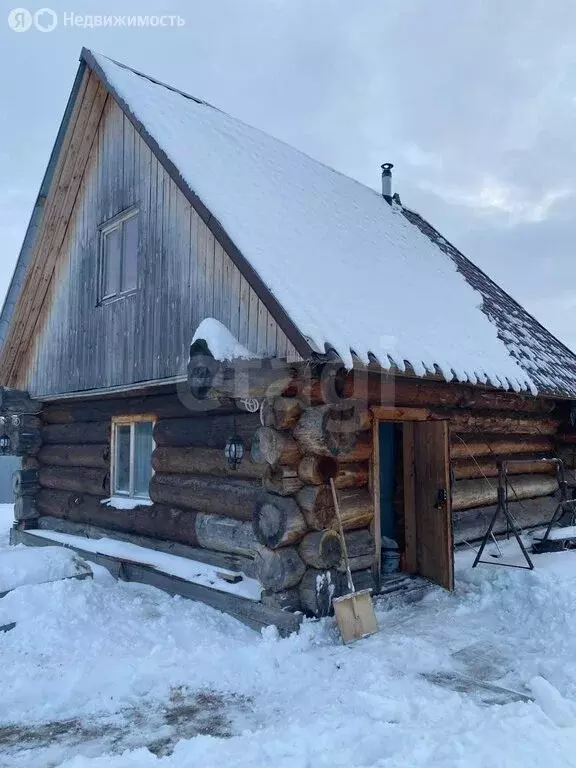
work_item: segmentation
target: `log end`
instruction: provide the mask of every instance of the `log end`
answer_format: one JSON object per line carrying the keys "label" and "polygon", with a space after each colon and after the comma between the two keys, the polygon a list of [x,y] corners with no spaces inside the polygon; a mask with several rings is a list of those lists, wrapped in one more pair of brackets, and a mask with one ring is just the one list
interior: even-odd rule
{"label": "log end", "polygon": [[303,515],[294,499],[286,497],[281,497],[268,493],[263,495],[255,502],[252,523],[254,533],[258,541],[262,544],[273,549],[277,547],[299,541],[305,533],[307,526]]}

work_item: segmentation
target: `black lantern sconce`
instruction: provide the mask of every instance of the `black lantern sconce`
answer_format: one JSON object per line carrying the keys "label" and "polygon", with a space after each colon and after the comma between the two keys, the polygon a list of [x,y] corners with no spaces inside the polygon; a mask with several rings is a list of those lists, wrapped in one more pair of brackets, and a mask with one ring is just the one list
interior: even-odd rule
{"label": "black lantern sconce", "polygon": [[2,428],[2,433],[0,437],[0,455],[9,455],[11,451],[11,441],[6,432],[6,425],[8,421],[15,427],[19,426],[21,422],[20,417],[16,415],[9,416],[11,417],[0,416],[0,424]]}
{"label": "black lantern sconce", "polygon": [[225,455],[232,470],[237,470],[244,456],[244,441],[240,436],[235,435],[227,439],[225,450]]}
{"label": "black lantern sconce", "polygon": [[4,432],[0,437],[0,455],[8,455],[11,447],[11,443],[9,438]]}

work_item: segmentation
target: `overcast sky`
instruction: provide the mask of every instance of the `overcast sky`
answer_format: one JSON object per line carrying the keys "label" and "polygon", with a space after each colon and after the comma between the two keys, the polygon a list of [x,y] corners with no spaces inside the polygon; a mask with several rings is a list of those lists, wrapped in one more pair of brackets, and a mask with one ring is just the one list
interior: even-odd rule
{"label": "overcast sky", "polygon": [[[33,28],[19,34],[10,29],[6,20],[15,3],[3,1],[0,22],[0,243],[1,249],[0,296],[4,296],[76,71],[82,44],[195,94],[377,189],[382,161],[394,162],[394,187],[405,205],[418,210],[570,347],[576,350],[575,170],[576,166],[576,4],[571,0],[317,0],[92,0],[46,0],[59,17],[58,27],[47,34]],[[186,25],[176,28],[64,28],[63,13],[82,15],[180,14]],[[43,4],[26,6],[36,12]]]}

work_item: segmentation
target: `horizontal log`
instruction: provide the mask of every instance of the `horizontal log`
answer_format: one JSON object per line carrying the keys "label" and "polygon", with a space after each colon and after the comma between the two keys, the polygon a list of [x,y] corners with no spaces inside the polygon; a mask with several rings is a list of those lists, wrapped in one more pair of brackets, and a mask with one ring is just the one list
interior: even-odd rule
{"label": "horizontal log", "polygon": [[39,472],[39,484],[44,488],[56,490],[72,491],[97,495],[101,494],[109,495],[110,489],[110,481],[109,472],[105,469],[42,466]]}
{"label": "horizontal log", "polygon": [[473,432],[503,434],[509,435],[520,434],[543,436],[556,434],[561,421],[557,419],[533,416],[518,416],[514,414],[501,413],[462,411],[443,413],[439,411],[432,414],[433,418],[449,418],[451,431],[458,433],[469,433]]}
{"label": "horizontal log", "polygon": [[356,487],[362,487],[368,485],[370,472],[368,461],[363,463],[349,463],[339,464],[337,473],[334,479],[336,488],[341,490]]}
{"label": "horizontal log", "polygon": [[15,496],[35,495],[39,488],[39,474],[37,469],[21,469],[13,472],[12,477],[12,489]]}
{"label": "horizontal log", "polygon": [[329,482],[330,478],[334,478],[337,474],[339,465],[337,460],[333,457],[307,455],[302,458],[298,466],[298,474],[303,483],[309,485],[323,485]]}
{"label": "horizontal log", "polygon": [[488,455],[494,456],[499,455],[529,453],[550,453],[554,447],[554,438],[544,436],[511,436],[503,437],[487,435],[461,434],[452,434],[451,455],[452,459],[466,458],[471,456],[478,457]]}
{"label": "horizontal log", "polygon": [[292,397],[278,397],[274,398],[265,398],[262,402],[260,409],[260,416],[262,425],[266,427],[270,427],[281,430],[289,430],[295,427],[299,419],[303,409],[303,405],[299,399]]}
{"label": "horizontal log", "polygon": [[551,413],[556,407],[556,402],[525,394],[508,393],[479,386],[472,386],[455,383],[445,383],[390,375],[386,373],[368,373],[364,370],[357,369],[349,372],[346,378],[343,395],[352,398],[365,399],[371,405],[391,405],[421,407],[431,407],[436,406],[488,410],[499,410],[541,414]]}
{"label": "horizontal log", "polygon": [[355,452],[359,442],[364,443],[369,435],[362,436],[361,433],[371,428],[371,416],[368,410],[355,401],[347,401],[339,405],[326,405],[309,408],[303,412],[294,430],[294,435],[304,454],[308,454],[320,456],[336,456],[341,460],[346,460],[350,461],[367,459],[370,454],[366,455],[350,457]]}
{"label": "horizontal log", "polygon": [[259,543],[272,549],[295,543],[301,540],[307,529],[307,524],[294,498],[284,498],[267,492],[259,497],[254,507],[252,524],[255,535]]}
{"label": "horizontal log", "polygon": [[528,458],[528,454],[521,454],[520,456],[512,455],[496,456],[492,458],[466,459],[454,460],[451,464],[455,480],[488,477],[498,477],[498,462],[506,461],[509,475],[523,474],[548,474],[553,475],[557,472],[555,463],[543,461],[543,457],[534,457]]}
{"label": "horizontal log", "polygon": [[306,406],[315,406],[327,404],[340,403],[346,398],[345,387],[347,372],[340,359],[311,365],[307,361],[298,367],[298,376],[291,384],[289,390],[284,393],[293,396],[298,396]]}
{"label": "horizontal log", "polygon": [[[352,581],[356,591],[367,589],[371,589],[375,594],[377,590],[376,580],[372,569],[367,569],[365,570],[357,570],[352,573]],[[339,590],[341,594],[348,594],[349,590],[347,580],[347,575],[344,573],[339,573],[340,581],[340,585]]]}
{"label": "horizontal log", "polygon": [[[479,480],[460,480],[453,483],[452,496],[452,506],[454,510],[460,510],[493,505],[497,500],[497,482],[488,483],[484,478]],[[508,497],[510,501],[517,499],[526,499],[549,495],[558,490],[557,478],[544,475],[517,475],[510,479]]]}
{"label": "horizontal log", "polygon": [[0,387],[0,414],[4,415],[13,414],[19,415],[23,413],[28,414],[38,414],[42,411],[43,405],[41,401],[32,399],[28,392],[21,390],[4,387]]}
{"label": "horizontal log", "polygon": [[109,398],[97,400],[91,399],[63,402],[46,405],[42,412],[42,418],[46,424],[58,424],[96,422],[106,422],[117,416],[137,415],[142,413],[153,414],[159,419],[164,418],[183,418],[190,417],[191,413],[187,406],[180,400],[178,394],[175,392],[171,394],[157,395],[147,395],[135,397]]}
{"label": "horizontal log", "polygon": [[40,469],[40,462],[36,456],[23,456],[21,462],[22,469]]}
{"label": "horizontal log", "polygon": [[9,437],[10,441],[10,449],[8,455],[12,455],[20,457],[33,457],[37,455],[42,445],[42,434],[40,429],[34,430],[20,430]]}
{"label": "horizontal log", "polygon": [[39,517],[39,513],[36,501],[36,496],[25,495],[16,497],[14,504],[14,517],[15,521],[32,520]]}
{"label": "horizontal log", "polygon": [[150,498],[157,503],[186,508],[210,514],[217,514],[237,519],[251,521],[254,507],[262,491],[261,484],[255,481],[194,475],[174,475],[155,474],[150,483]]}
{"label": "horizontal log", "polygon": [[258,544],[250,522],[236,520],[228,517],[198,513],[195,520],[196,538],[199,545],[207,549],[253,557],[257,549]]}
{"label": "horizontal log", "polygon": [[359,487],[367,485],[369,481],[369,462],[359,463],[341,463],[331,457],[305,456],[301,460],[298,467],[298,474],[304,484],[324,485],[333,477],[337,490],[351,487]]}
{"label": "horizontal log", "polygon": [[111,422],[93,422],[65,424],[55,424],[46,426],[42,431],[42,438],[44,443],[49,444],[105,444],[110,442],[111,428]]}
{"label": "horizontal log", "polygon": [[298,554],[297,550],[291,547],[284,547],[274,550],[261,547],[255,557],[256,576],[265,589],[274,592],[281,592],[298,585],[306,569],[304,564]]}
{"label": "horizontal log", "polygon": [[317,531],[309,533],[304,537],[299,546],[299,554],[302,559],[307,565],[317,569],[331,569],[337,566],[340,562],[342,558],[342,547],[340,537],[335,531],[328,530],[324,531]]}
{"label": "horizontal log", "polygon": [[[139,546],[195,561],[209,564],[219,568],[243,573],[247,576],[254,578],[255,574],[253,558],[239,555],[207,550],[176,541],[159,539],[134,533],[116,530],[86,523],[77,523],[67,519],[48,516],[43,516],[37,519],[38,528],[42,530],[48,530],[95,539],[108,538],[134,544]],[[186,513],[189,517],[193,518],[193,513]]]}
{"label": "horizontal log", "polygon": [[[304,486],[298,493],[296,497],[308,524],[313,530],[336,529],[337,523],[332,496],[329,486]],[[344,530],[348,530],[367,527],[372,521],[374,516],[373,498],[367,489],[346,489],[338,492],[341,516]]]}
{"label": "horizontal log", "polygon": [[290,435],[281,432],[270,427],[260,427],[254,434],[252,445],[252,460],[256,463],[266,463],[270,465],[281,464],[290,467],[297,467],[300,459],[300,450],[297,443]]}
{"label": "horizontal log", "polygon": [[284,496],[292,496],[304,485],[299,477],[296,469],[279,465],[272,466],[268,465],[263,478],[263,487],[269,492]]}
{"label": "horizontal log", "polygon": [[216,399],[222,395],[236,399],[252,397],[260,399],[282,395],[296,375],[296,370],[283,359],[255,359],[227,361],[216,361],[205,340],[199,338],[191,346],[188,367],[188,386],[193,396],[200,400]]}
{"label": "horizontal log", "polygon": [[[371,553],[349,558],[349,564],[351,572],[364,570],[370,568],[372,568],[375,562],[375,553]],[[346,564],[343,559],[337,567],[337,570],[342,573],[346,573]]]}
{"label": "horizontal log", "polygon": [[7,455],[20,456],[18,457],[36,456],[42,444],[42,435],[41,431],[42,423],[40,419],[34,415],[24,414],[19,416],[17,423],[13,423],[11,419],[8,419],[2,428],[2,432],[9,438],[9,447]]}
{"label": "horizontal log", "polygon": [[154,439],[157,446],[201,446],[224,449],[227,440],[234,435],[240,436],[244,441],[246,450],[250,448],[253,436],[256,430],[260,425],[259,414],[241,413],[236,415],[224,414],[217,414],[210,416],[200,416],[192,418],[157,420],[154,429]]}
{"label": "horizontal log", "polygon": [[337,572],[333,570],[308,568],[300,581],[299,590],[302,608],[307,615],[318,617],[325,617],[333,614],[332,599],[340,595],[340,587],[341,581]]}
{"label": "horizontal log", "polygon": [[55,466],[95,468],[107,469],[110,465],[110,449],[108,444],[80,445],[64,445],[55,444],[43,446],[38,455],[39,460],[44,464]]}
{"label": "horizontal log", "polygon": [[202,474],[220,477],[226,477],[256,479],[263,477],[266,465],[253,463],[249,454],[245,454],[243,459],[236,469],[231,467],[222,449],[193,446],[186,447],[164,446],[155,449],[152,456],[152,465],[155,472],[165,474]]}
{"label": "horizontal log", "polygon": [[[367,433],[359,433],[352,448],[345,452],[340,452],[335,456],[328,447],[317,447],[312,450],[317,450],[318,454],[312,454],[322,457],[329,457],[336,458],[339,464],[364,462],[369,460],[372,456],[373,452],[373,442],[371,434]],[[300,442],[301,450],[306,451]]]}
{"label": "horizontal log", "polygon": [[168,539],[185,544],[196,545],[197,541],[195,525],[196,513],[189,511],[161,505],[147,506],[143,505],[131,510],[118,509],[102,504],[103,498],[85,493],[76,493],[48,490],[41,490],[37,498],[37,504],[41,515],[61,518],[78,523],[100,526],[116,531],[129,532],[161,539]]}
{"label": "horizontal log", "polygon": [[345,536],[347,551],[350,558],[354,558],[366,555],[374,555],[375,551],[375,541],[373,536],[369,529],[361,529],[348,532]]}
{"label": "horizontal log", "polygon": [[[375,562],[376,550],[375,541],[373,536],[369,529],[361,529],[345,533],[345,538],[351,571],[357,571],[372,568]],[[346,572],[346,564],[343,558],[337,565],[338,572]]]}
{"label": "horizontal log", "polygon": [[[453,532],[455,545],[480,540],[485,534],[495,511],[496,505],[453,512]],[[509,501],[509,510],[517,525],[524,529],[548,523],[557,508],[558,500],[554,495],[532,499],[527,499],[520,502],[516,501]],[[506,532],[506,521],[503,515],[499,515],[494,530],[495,534],[498,535]]]}

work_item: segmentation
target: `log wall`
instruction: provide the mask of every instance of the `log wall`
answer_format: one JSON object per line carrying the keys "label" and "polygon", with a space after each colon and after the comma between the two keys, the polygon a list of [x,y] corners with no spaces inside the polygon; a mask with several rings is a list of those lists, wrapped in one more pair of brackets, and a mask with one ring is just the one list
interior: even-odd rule
{"label": "log wall", "polygon": [[[371,420],[369,411],[343,406],[309,408],[295,396],[265,398],[261,414],[250,414],[230,400],[215,402],[216,410],[191,411],[173,393],[48,404],[43,411],[42,445],[34,472],[34,515],[44,520],[112,531],[110,535],[142,537],[192,547],[219,562],[224,554],[262,582],[267,603],[316,615],[329,611],[332,601],[325,599],[347,589],[342,574],[342,553],[328,481],[333,476],[341,498],[342,512],[355,570],[365,572],[374,562],[374,542],[369,531],[374,515],[369,483],[371,443]],[[150,496],[153,504],[121,511],[102,503],[110,494],[111,419],[115,416],[143,413],[156,415]],[[234,432],[244,439],[246,455],[237,470],[232,470],[224,457],[225,442]],[[314,436],[314,426],[319,419],[329,426],[330,442],[324,445],[325,433]]]}
{"label": "log wall", "polygon": [[[200,410],[197,415],[180,400],[175,390],[161,394],[69,401],[48,405],[42,411],[42,443],[32,477],[22,479],[23,494],[26,480],[34,492],[29,504],[22,503],[21,519],[27,518],[27,527],[33,527],[34,519],[67,521],[72,524],[110,530],[113,535],[143,537],[160,542],[175,542],[205,553],[205,561],[221,566],[223,556],[228,557],[231,569],[235,564],[248,575],[253,576],[254,558],[259,545],[252,528],[253,510],[263,491],[262,484],[265,466],[251,461],[249,454],[253,436],[260,422],[259,416],[242,411],[231,401],[219,402],[217,411]],[[110,495],[111,422],[113,417],[146,413],[156,416],[154,431],[155,448],[152,457],[153,478],[150,484],[151,505],[145,504],[130,510],[115,509],[104,502]],[[237,471],[232,470],[224,457],[225,440],[233,433],[242,434],[248,454]]]}
{"label": "log wall", "polygon": [[[362,378],[362,393],[350,373],[338,386],[351,397],[330,403],[319,382],[292,380],[282,395],[261,399],[261,414],[249,414],[229,398],[213,412],[204,410],[195,415],[182,404],[175,393],[50,405],[43,410],[43,444],[29,478],[22,477],[21,520],[38,515],[179,544],[192,547],[219,562],[224,553],[261,581],[267,604],[318,616],[331,611],[331,598],[347,590],[329,480],[333,476],[338,491],[347,543],[354,572],[364,584],[375,562],[374,507],[371,479],[373,451],[373,407],[393,404],[401,415],[416,407],[425,410],[426,418],[450,420],[452,492],[455,543],[480,538],[496,502],[496,468],[499,461],[509,458],[513,512],[520,525],[534,525],[550,516],[558,484],[550,466],[541,460],[557,454],[560,444],[571,470],[576,467],[576,440],[573,428],[566,428],[566,412],[558,403],[468,387],[405,379],[396,380],[391,401],[391,386]],[[113,416],[139,412],[156,413],[153,477],[149,488],[153,504],[128,511],[115,510],[100,503],[109,493],[110,420]],[[247,453],[236,472],[229,467],[223,455],[225,441],[233,432],[243,437]],[[26,483],[40,492],[25,497]]]}
{"label": "log wall", "polygon": [[450,426],[453,529],[455,544],[476,540],[484,534],[496,504],[498,463],[505,460],[515,463],[509,465],[509,498],[515,518],[521,526],[532,526],[549,519],[555,505],[558,488],[554,466],[541,460],[561,455],[561,433],[565,425],[567,406],[557,401],[463,385],[406,378],[383,377],[349,373],[344,378],[340,388],[348,396],[363,399],[369,406],[392,405],[400,409],[416,408],[425,409],[428,418],[448,418]]}

